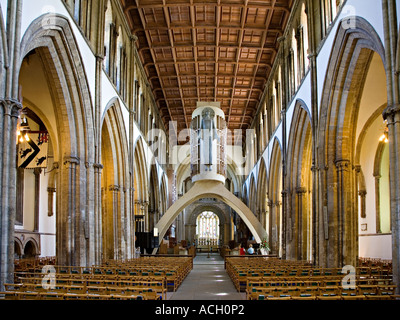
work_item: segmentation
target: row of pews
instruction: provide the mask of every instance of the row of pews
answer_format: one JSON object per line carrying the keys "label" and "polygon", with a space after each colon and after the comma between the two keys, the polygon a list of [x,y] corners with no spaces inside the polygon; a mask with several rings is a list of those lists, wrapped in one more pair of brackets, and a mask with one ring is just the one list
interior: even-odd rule
{"label": "row of pews", "polygon": [[124,261],[109,260],[100,265],[88,267],[67,266],[32,264],[16,268],[13,283],[4,284],[5,290],[1,293],[6,300],[167,300],[167,291],[176,291],[193,268],[193,257],[184,256],[170,257],[150,256]]}
{"label": "row of pews", "polygon": [[245,292],[247,300],[379,300],[396,300],[400,298],[396,293],[397,286],[393,284],[391,264],[387,263],[382,264],[359,263],[359,267],[333,268],[321,268],[313,266],[306,261],[288,261],[275,258],[269,258],[227,257],[225,264],[227,272],[239,292]]}

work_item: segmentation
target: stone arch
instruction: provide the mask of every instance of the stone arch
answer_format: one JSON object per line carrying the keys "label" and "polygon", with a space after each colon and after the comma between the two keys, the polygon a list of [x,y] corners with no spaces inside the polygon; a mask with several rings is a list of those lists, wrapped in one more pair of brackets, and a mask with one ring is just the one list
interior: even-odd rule
{"label": "stone arch", "polygon": [[357,202],[354,198],[355,182],[355,173],[356,125],[359,114],[359,106],[365,81],[374,52],[379,54],[384,66],[386,65],[384,47],[379,36],[372,26],[365,19],[358,17],[352,17],[356,23],[355,29],[346,27],[346,20],[340,23],[333,45],[322,93],[318,133],[318,156],[319,166],[322,170],[321,175],[320,188],[322,197],[320,202],[319,212],[320,230],[325,230],[319,236],[318,258],[320,265],[340,267],[344,265],[356,265],[358,253],[358,229]]}
{"label": "stone arch", "polygon": [[100,154],[103,167],[101,179],[102,189],[102,222],[103,254],[105,259],[118,259],[130,257],[132,245],[130,242],[131,237],[130,218],[131,207],[130,198],[130,192],[128,156],[128,144],[126,134],[126,130],[123,118],[121,107],[117,99],[112,99],[106,108],[101,123],[101,145]]}
{"label": "stone arch", "polygon": [[312,238],[312,178],[311,174],[312,160],[312,135],[311,118],[305,105],[299,101],[295,107],[289,134],[287,156],[287,173],[286,177],[287,197],[288,204],[287,213],[287,223],[286,227],[287,233],[287,244],[286,251],[287,257],[295,258],[301,260],[311,260]]}
{"label": "stone arch", "polygon": [[41,55],[44,67],[47,73],[47,80],[53,101],[56,119],[57,134],[59,159],[54,159],[59,162],[57,181],[59,187],[57,191],[56,244],[57,263],[68,265],[89,265],[95,263],[95,240],[94,231],[90,229],[94,224],[88,222],[94,220],[94,204],[88,196],[93,188],[95,147],[93,109],[88,83],[82,58],[68,18],[56,14],[44,14],[33,21],[26,31],[21,42],[21,52],[18,70],[20,70],[24,58],[34,50],[38,50]]}
{"label": "stone arch", "polygon": [[220,238],[224,239],[225,231],[227,231],[225,227],[229,220],[226,216],[222,209],[216,206],[207,204],[208,205],[203,205],[199,204],[192,212],[189,217],[188,221],[189,225],[192,230],[189,230],[188,235],[188,239],[193,239],[196,232],[196,226],[197,218],[202,212],[209,211],[214,213],[218,216],[220,224]]}
{"label": "stone arch", "polygon": [[148,210],[149,218],[149,231],[152,231],[156,223],[159,219],[160,211],[159,212],[160,199],[161,195],[160,194],[160,186],[156,164],[152,163],[150,167],[150,172],[148,184],[149,188],[149,193],[148,191],[149,199],[149,206]]}
{"label": "stone arch", "polygon": [[[215,198],[225,203],[238,213],[241,218],[251,231],[257,243],[260,243],[262,239],[266,237],[267,233],[258,220],[248,207],[228,190],[225,187],[221,182],[215,181],[206,181],[197,181],[190,190],[175,202],[167,211],[157,224],[156,227],[159,231],[159,238],[161,242],[170,225],[172,224],[175,219],[187,206],[196,201],[203,198]],[[153,253],[157,252],[156,248]]]}
{"label": "stone arch", "polygon": [[135,142],[134,151],[134,193],[135,215],[144,216],[143,219],[136,220],[136,231],[143,232],[148,228],[147,221],[146,216],[147,218],[148,188],[148,178],[147,165],[146,158],[143,141],[140,136]]}
{"label": "stone arch", "polygon": [[166,210],[167,211],[169,199],[168,198],[168,188],[166,180],[166,176],[167,175],[163,174],[161,179],[160,186],[160,197],[161,205],[159,209],[160,213],[160,217],[165,214]]}
{"label": "stone arch", "polygon": [[269,171],[268,200],[269,212],[270,212],[269,219],[269,238],[270,248],[273,253],[277,254],[281,252],[282,244],[282,215],[281,211],[282,203],[282,148],[279,140],[275,138],[273,143],[270,166]]}
{"label": "stone arch", "polygon": [[14,237],[14,257],[15,259],[19,259],[22,258],[23,254],[23,244],[21,240],[17,237]]}
{"label": "stone arch", "polygon": [[263,157],[261,157],[258,173],[257,190],[257,197],[258,207],[260,215],[260,221],[266,230],[268,230],[268,219],[269,215],[268,206],[268,173],[265,161]]}
{"label": "stone arch", "polygon": [[28,258],[37,257],[40,253],[39,246],[37,242],[32,238],[28,238],[25,242],[23,248],[23,256],[24,258]]}
{"label": "stone arch", "polygon": [[258,208],[256,199],[257,199],[256,179],[254,173],[255,172],[253,172],[250,177],[248,190],[249,190],[248,196],[249,200],[248,205],[249,208],[258,219]]}

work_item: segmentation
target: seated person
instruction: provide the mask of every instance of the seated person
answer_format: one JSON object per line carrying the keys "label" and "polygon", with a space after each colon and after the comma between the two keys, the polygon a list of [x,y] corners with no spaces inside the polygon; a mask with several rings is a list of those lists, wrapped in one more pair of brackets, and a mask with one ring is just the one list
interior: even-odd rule
{"label": "seated person", "polygon": [[254,249],[252,245],[253,244],[250,244],[247,252],[249,253],[247,254],[253,255],[254,253]]}

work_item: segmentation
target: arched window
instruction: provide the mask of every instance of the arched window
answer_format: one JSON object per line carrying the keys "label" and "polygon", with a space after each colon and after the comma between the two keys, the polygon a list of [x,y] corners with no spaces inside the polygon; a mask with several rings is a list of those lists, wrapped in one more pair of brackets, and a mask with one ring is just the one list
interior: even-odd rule
{"label": "arched window", "polygon": [[339,12],[340,8],[342,5],[344,0],[324,0],[321,7],[322,15],[324,22],[323,27],[324,25],[324,32],[326,33],[331,24],[334,20]]}
{"label": "arched window", "polygon": [[75,21],[77,21],[79,25],[81,22],[81,0],[75,0],[73,1],[74,5],[74,9],[73,14]]}
{"label": "arched window", "polygon": [[309,65],[308,54],[309,47],[308,28],[308,21],[305,3],[302,4],[302,5],[300,21],[300,26],[302,30],[303,55],[304,63],[304,71],[308,70]]}
{"label": "arched window", "polygon": [[196,232],[198,239],[199,245],[207,245],[209,240],[211,245],[216,244],[219,238],[220,232],[219,223],[219,219],[216,214],[212,212],[207,211],[200,214],[197,219],[196,228]]}
{"label": "arched window", "polygon": [[121,91],[123,81],[122,77],[122,73],[124,69],[123,66],[123,53],[124,47],[123,49],[122,34],[121,27],[119,27],[117,40],[116,41],[116,50],[115,73],[115,84],[118,92],[122,94],[122,89]]}
{"label": "arched window", "polygon": [[296,38],[296,30],[293,28],[291,35],[291,39],[289,53],[289,67],[290,72],[289,76],[291,80],[290,82],[291,88],[291,96],[293,96],[297,89],[298,81],[298,49],[297,51],[298,44]]}
{"label": "arched window", "polygon": [[113,33],[113,28],[112,11],[111,4],[109,0],[107,4],[107,9],[105,15],[105,21],[104,42],[104,66],[107,73],[110,74],[111,56],[112,41]]}

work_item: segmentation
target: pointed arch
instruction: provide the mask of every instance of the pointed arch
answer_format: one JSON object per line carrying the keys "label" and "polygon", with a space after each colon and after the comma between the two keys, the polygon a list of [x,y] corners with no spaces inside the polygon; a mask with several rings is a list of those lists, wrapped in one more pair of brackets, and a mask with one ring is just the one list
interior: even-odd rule
{"label": "pointed arch", "polygon": [[311,121],[308,109],[301,101],[298,101],[295,107],[289,134],[287,156],[287,181],[286,185],[288,190],[287,229],[287,256],[301,260],[311,260],[312,238],[312,208],[311,204],[312,188],[312,179],[311,175],[312,159],[312,134]]}
{"label": "pointed arch", "polygon": [[101,160],[103,167],[101,183],[102,187],[102,218],[103,258],[108,259],[119,259],[131,257],[131,250],[132,246],[130,242],[131,236],[129,235],[131,231],[130,224],[130,197],[128,155],[128,145],[125,126],[120,105],[118,99],[113,99],[107,106],[101,124]]}
{"label": "pointed arch", "polygon": [[57,191],[56,242],[57,263],[68,265],[89,265],[95,263],[95,245],[96,239],[92,229],[94,218],[94,204],[88,196],[94,187],[93,182],[94,170],[93,166],[95,149],[94,132],[93,106],[82,58],[68,18],[56,14],[44,14],[33,21],[26,31],[21,42],[21,54],[18,68],[19,72],[24,58],[31,52],[35,50],[40,53],[44,68],[47,74],[47,84],[51,92],[55,117],[56,137],[52,136],[59,141],[57,153],[60,157],[54,160],[59,163],[57,183],[59,187]]}
{"label": "pointed arch", "polygon": [[160,210],[159,210],[161,202],[160,201],[160,186],[158,177],[158,173],[157,169],[156,164],[152,163],[150,168],[150,172],[148,184],[149,188],[149,206],[148,211],[149,229],[150,233],[159,219],[160,214]]}
{"label": "pointed arch", "polygon": [[249,197],[248,195],[249,201],[248,206],[255,216],[258,217],[258,214],[257,209],[258,211],[257,204],[256,199],[257,199],[256,181],[254,173],[254,171],[251,175],[249,185]]}
{"label": "pointed arch", "polygon": [[[159,230],[159,241],[161,242],[168,229],[176,218],[187,206],[196,201],[203,198],[215,198],[222,201],[236,211],[247,226],[257,242],[260,243],[262,239],[266,237],[267,233],[258,220],[250,210],[240,199],[233,195],[230,191],[226,189],[223,183],[216,181],[201,180],[196,182],[190,190],[181,197],[169,208],[164,216],[160,220],[155,227]],[[158,250],[154,249],[153,254]]]}
{"label": "pointed arch", "polygon": [[270,215],[269,218],[269,240],[270,246],[272,253],[279,254],[280,256],[282,245],[281,241],[282,237],[282,216],[281,212],[282,200],[282,148],[279,140],[275,137],[273,144],[270,166],[269,171],[269,180],[268,193],[269,197],[268,202]]}
{"label": "pointed arch", "polygon": [[266,164],[263,156],[260,161],[259,169],[258,173],[257,190],[257,196],[258,206],[260,214],[260,221],[263,226],[266,230],[269,230],[268,221],[269,214],[268,207],[268,174]]}
{"label": "pointed arch", "polygon": [[134,154],[134,191],[135,217],[136,215],[140,222],[141,223],[136,225],[136,231],[143,232],[148,229],[147,220],[145,222],[145,218],[147,215],[148,191],[148,171],[146,157],[144,147],[143,140],[141,136],[135,141]]}
{"label": "pointed arch", "polygon": [[374,53],[379,55],[384,66],[386,65],[384,47],[379,36],[372,26],[365,19],[358,17],[353,17],[356,27],[351,29],[345,26],[346,21],[342,21],[339,25],[330,58],[322,93],[318,133],[318,159],[320,168],[326,168],[322,171],[320,187],[322,197],[319,206],[319,229],[324,230],[319,236],[318,256],[320,265],[331,266],[356,265],[358,253],[358,221],[356,191],[356,166],[355,160],[357,135],[356,130],[360,104],[366,79]]}
{"label": "pointed arch", "polygon": [[163,174],[161,179],[160,186],[160,197],[161,205],[159,209],[160,217],[162,217],[165,213],[167,210],[169,206],[168,203],[169,203],[168,196],[168,190],[167,179],[165,174]]}

